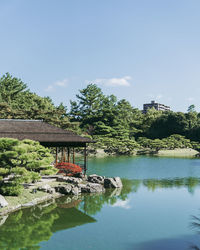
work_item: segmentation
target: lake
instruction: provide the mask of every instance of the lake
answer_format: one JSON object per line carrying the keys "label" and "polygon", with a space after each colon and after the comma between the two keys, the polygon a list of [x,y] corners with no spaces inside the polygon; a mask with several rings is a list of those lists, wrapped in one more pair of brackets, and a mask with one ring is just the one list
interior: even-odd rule
{"label": "lake", "polygon": [[141,157],[116,157],[101,159],[90,159],[88,174],[94,173],[105,176],[120,176],[123,180],[124,189],[108,190],[103,194],[93,195],[84,195],[68,204],[68,197],[64,197],[54,202],[48,202],[28,209],[24,209],[13,213],[1,220],[0,233],[0,249],[35,249],[56,250],[63,249],[78,250],[95,249],[100,250],[105,249],[114,250],[159,250],[200,249],[200,159],[178,158],[164,158],[139,156]]}

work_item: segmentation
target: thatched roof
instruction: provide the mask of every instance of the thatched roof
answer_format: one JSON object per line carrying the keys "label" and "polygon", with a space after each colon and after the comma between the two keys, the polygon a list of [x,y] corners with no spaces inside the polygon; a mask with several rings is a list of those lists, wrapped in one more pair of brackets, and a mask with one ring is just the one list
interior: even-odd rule
{"label": "thatched roof", "polygon": [[0,137],[4,137],[15,138],[20,140],[27,139],[38,141],[43,145],[48,146],[73,146],[77,147],[86,145],[86,143],[90,143],[93,141],[88,138],[83,137],[76,134],[70,131],[59,128],[55,126],[49,124],[40,120],[28,120],[8,119],[0,119]]}

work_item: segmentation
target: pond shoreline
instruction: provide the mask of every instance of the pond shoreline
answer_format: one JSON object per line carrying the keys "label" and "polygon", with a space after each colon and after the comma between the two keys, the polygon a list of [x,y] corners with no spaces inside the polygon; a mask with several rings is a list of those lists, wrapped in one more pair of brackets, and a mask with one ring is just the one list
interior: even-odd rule
{"label": "pond shoreline", "polygon": [[98,158],[122,156],[139,156],[139,155],[143,156],[148,155],[164,157],[198,157],[199,153],[198,151],[191,148],[179,148],[175,149],[165,149],[156,151],[154,150],[146,149],[138,150],[134,151],[131,155],[127,154],[122,155],[120,154],[110,154],[106,153],[103,149],[97,150],[97,153],[90,153],[89,156]]}
{"label": "pond shoreline", "polygon": [[38,204],[49,200],[53,200],[61,197],[67,195],[71,197],[78,197],[84,193],[104,193],[106,188],[122,188],[122,180],[118,177],[109,178],[93,174],[93,175],[78,177],[71,177],[60,175],[52,176],[50,177],[44,176],[40,182],[32,184],[26,185],[26,187],[21,195],[13,197],[11,196],[4,196],[6,197],[0,195],[0,207],[1,205],[1,199],[8,203],[0,209],[0,216],[5,215],[18,210],[25,208],[34,206]]}

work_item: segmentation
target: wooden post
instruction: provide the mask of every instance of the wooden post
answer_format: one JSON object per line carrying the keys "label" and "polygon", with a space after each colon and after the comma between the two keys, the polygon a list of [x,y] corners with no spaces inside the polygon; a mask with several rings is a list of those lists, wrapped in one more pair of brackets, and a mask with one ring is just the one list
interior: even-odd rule
{"label": "wooden post", "polygon": [[67,148],[68,152],[68,162],[70,162],[70,148],[69,147]]}
{"label": "wooden post", "polygon": [[62,146],[61,160],[62,163],[63,161],[64,151]]}
{"label": "wooden post", "polygon": [[63,161],[66,162],[66,151],[64,146],[63,151]]}
{"label": "wooden post", "polygon": [[85,145],[84,152],[84,176],[86,174],[87,166],[87,154],[86,147]]}
{"label": "wooden post", "polygon": [[73,147],[73,165],[75,162],[75,151]]}
{"label": "wooden post", "polygon": [[56,146],[56,161],[55,162],[57,166],[58,160],[58,148]]}

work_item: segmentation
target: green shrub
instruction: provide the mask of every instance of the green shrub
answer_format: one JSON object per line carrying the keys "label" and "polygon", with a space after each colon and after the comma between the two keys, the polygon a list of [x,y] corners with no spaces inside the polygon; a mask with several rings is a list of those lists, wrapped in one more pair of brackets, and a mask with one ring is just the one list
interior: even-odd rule
{"label": "green shrub", "polygon": [[53,161],[53,157],[51,154],[49,149],[44,147],[39,144],[39,142],[28,140],[18,141],[20,140],[9,138],[0,138],[0,193],[8,195],[18,195],[23,189],[22,183],[28,183],[35,182],[41,178],[40,176],[45,170],[47,174],[58,171],[54,167],[50,165]]}

